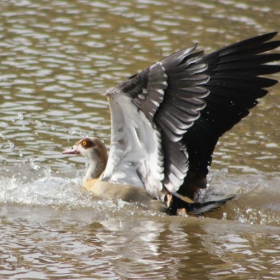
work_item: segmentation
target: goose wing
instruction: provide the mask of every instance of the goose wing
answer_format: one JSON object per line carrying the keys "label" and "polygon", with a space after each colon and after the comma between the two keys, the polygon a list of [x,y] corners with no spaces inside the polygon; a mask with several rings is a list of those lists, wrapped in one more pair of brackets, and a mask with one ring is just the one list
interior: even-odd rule
{"label": "goose wing", "polygon": [[207,64],[198,62],[203,56],[203,52],[196,51],[196,45],[188,49],[180,51],[138,73],[107,92],[111,113],[111,146],[108,163],[102,180],[145,187],[149,194],[156,198],[161,198],[161,193],[164,187],[173,192],[177,191],[184,181],[188,168],[188,155],[186,147],[182,141],[183,136],[187,130],[199,116],[199,111],[205,107],[204,97],[208,95],[208,90],[202,87],[209,79],[208,75],[201,73],[206,71]]}
{"label": "goose wing", "polygon": [[206,187],[206,176],[208,173],[208,167],[211,163],[214,149],[218,140],[225,132],[229,130],[243,118],[249,114],[249,110],[258,104],[257,99],[267,95],[267,88],[273,86],[278,81],[268,78],[261,77],[259,76],[275,73],[280,71],[280,65],[275,65],[275,61],[280,61],[280,53],[263,53],[280,46],[280,41],[270,41],[278,32],[275,32],[259,36],[236,43],[204,56],[197,63],[207,64],[208,68],[203,73],[211,78],[203,86],[211,93],[203,99],[207,104],[200,113],[200,117],[186,133],[183,138],[183,143],[188,147],[189,161],[189,170],[184,182],[180,189],[180,193],[193,198],[198,190]]}
{"label": "goose wing", "polygon": [[230,129],[249,113],[249,109],[253,108],[257,103],[257,99],[267,94],[266,88],[274,85],[277,81],[259,76],[275,73],[280,71],[279,65],[273,65],[268,63],[280,60],[280,54],[275,53],[263,54],[264,52],[275,49],[280,45],[280,41],[269,41],[278,33],[274,32],[242,41],[206,55],[201,51],[196,51],[196,46],[177,52],[128,79],[107,93],[110,105],[112,120],[111,149],[107,166],[104,175],[104,180],[135,185],[145,187],[149,194],[158,199],[164,187],[173,193],[177,191],[182,194],[193,198],[199,189],[206,187],[206,178],[214,149],[219,137]]}

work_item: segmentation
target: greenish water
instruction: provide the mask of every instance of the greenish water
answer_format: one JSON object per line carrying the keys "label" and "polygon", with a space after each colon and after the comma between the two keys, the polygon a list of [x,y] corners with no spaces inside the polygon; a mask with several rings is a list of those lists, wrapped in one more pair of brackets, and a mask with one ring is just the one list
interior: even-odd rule
{"label": "greenish water", "polygon": [[210,187],[205,196],[212,197],[216,194],[238,194],[237,198],[206,218],[191,218],[167,217],[161,214],[142,210],[135,205],[130,205],[117,201],[98,201],[82,190],[81,183],[85,167],[84,158],[63,156],[61,151],[86,135],[95,135],[102,138],[109,147],[110,137],[110,114],[104,92],[119,82],[173,52],[199,42],[199,47],[209,52],[236,41],[259,34],[276,30],[280,31],[280,13],[278,2],[255,0],[248,3],[237,1],[117,1],[91,1],[87,0],[59,1],[50,0],[40,1],[0,1],[0,227],[0,279],[261,279],[278,279],[280,260],[280,203],[279,177],[280,160],[280,86],[275,86],[246,119],[222,137],[216,149],[210,175]]}

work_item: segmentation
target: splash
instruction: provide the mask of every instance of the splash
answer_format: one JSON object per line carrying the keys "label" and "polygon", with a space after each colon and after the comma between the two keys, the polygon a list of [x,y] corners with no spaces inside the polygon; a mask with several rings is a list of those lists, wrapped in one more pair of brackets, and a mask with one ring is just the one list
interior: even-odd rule
{"label": "splash", "polygon": [[[83,189],[82,184],[83,170],[75,171],[76,172],[71,171],[72,179],[69,173],[55,173],[48,167],[44,167],[40,164],[40,168],[34,168],[33,164],[27,165],[22,164],[12,167],[0,168],[0,204],[10,205],[39,206],[46,206],[54,208],[79,209],[85,208],[89,209],[93,209],[95,213],[102,214],[103,217],[109,215],[120,214],[122,213],[126,215],[136,215],[140,212],[145,215],[155,215],[158,214],[151,211],[143,211],[143,209],[140,205],[129,203],[119,200],[114,201],[104,200],[97,197]],[[163,213],[157,213],[160,215]]]}
{"label": "splash", "polygon": [[92,198],[81,190],[80,185],[80,180],[76,179],[65,178],[57,176],[53,176],[49,169],[42,169],[44,170],[35,169],[41,174],[36,174],[39,178],[34,178],[32,171],[18,172],[10,177],[8,176],[0,176],[0,203],[17,203],[31,205],[41,205],[45,206],[49,205],[56,206],[68,206],[72,207],[83,206],[91,206]]}

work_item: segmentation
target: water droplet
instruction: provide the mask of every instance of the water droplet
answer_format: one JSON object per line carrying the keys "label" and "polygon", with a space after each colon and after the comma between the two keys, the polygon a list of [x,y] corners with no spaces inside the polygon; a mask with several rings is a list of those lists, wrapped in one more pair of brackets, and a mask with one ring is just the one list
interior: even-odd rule
{"label": "water droplet", "polygon": [[20,120],[23,120],[24,118],[23,114],[19,113],[18,116],[19,121]]}
{"label": "water droplet", "polygon": [[9,146],[12,150],[15,146],[14,143],[13,144],[10,140],[9,142]]}
{"label": "water droplet", "polygon": [[50,167],[46,167],[44,170],[45,175],[47,178],[51,178],[52,169]]}
{"label": "water droplet", "polygon": [[42,125],[43,124],[39,121],[37,120],[34,122],[38,125],[37,126],[41,127]]}
{"label": "water droplet", "polygon": [[40,169],[40,166],[35,163],[36,159],[30,159],[30,165],[32,169],[37,171],[38,170]]}
{"label": "water droplet", "polygon": [[0,137],[2,137],[2,139],[6,139],[6,137],[1,133],[0,132]]}

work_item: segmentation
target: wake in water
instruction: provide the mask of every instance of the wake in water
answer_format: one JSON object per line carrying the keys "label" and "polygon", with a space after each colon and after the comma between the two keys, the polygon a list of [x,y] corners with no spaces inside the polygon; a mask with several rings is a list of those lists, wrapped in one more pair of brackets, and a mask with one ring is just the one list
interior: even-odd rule
{"label": "wake in water", "polygon": [[91,210],[104,218],[110,216],[116,213],[128,215],[133,215],[140,211],[148,215],[157,215],[162,216],[162,213],[154,213],[151,211],[141,211],[143,208],[139,205],[125,202],[120,200],[112,201],[100,199],[89,192],[83,189],[82,184],[83,170],[64,172],[53,172],[50,167],[43,167],[40,165],[33,166],[32,160],[30,165],[24,164],[19,164],[12,167],[5,167],[0,168],[0,205],[19,207],[33,206],[40,207],[47,207],[83,211],[83,209]]}
{"label": "wake in water", "polygon": [[28,205],[49,206],[67,206],[72,208],[87,207],[91,207],[96,206],[96,199],[89,193],[82,189],[81,172],[82,171],[72,172],[72,179],[68,173],[58,173],[52,172],[51,168],[47,167],[42,168],[31,163],[30,166],[22,164],[19,164],[14,167],[9,167],[1,168],[0,173],[0,203],[15,203]]}
{"label": "wake in water", "polygon": [[[139,205],[128,203],[121,201],[112,201],[102,200],[92,195],[92,193],[85,191],[82,187],[83,170],[67,172],[54,172],[48,167],[28,166],[23,164],[19,164],[14,167],[5,167],[0,169],[0,204],[15,204],[20,205],[60,207],[70,209],[76,209],[89,208],[100,213],[108,212],[112,213],[118,211],[122,212],[127,211],[133,214],[139,211]],[[213,213],[207,214],[207,217],[219,218],[233,220],[237,220],[243,223],[280,225],[280,208],[279,204],[280,192],[277,187],[278,176],[273,176],[272,179],[262,178],[259,174],[257,180],[255,175],[247,176],[239,176],[239,179],[229,177],[226,169],[220,171],[212,172],[209,177],[209,185],[206,191],[202,192],[200,196],[200,201],[218,200],[230,195],[236,194],[236,198]],[[148,211],[147,215],[163,215],[161,214]]]}

